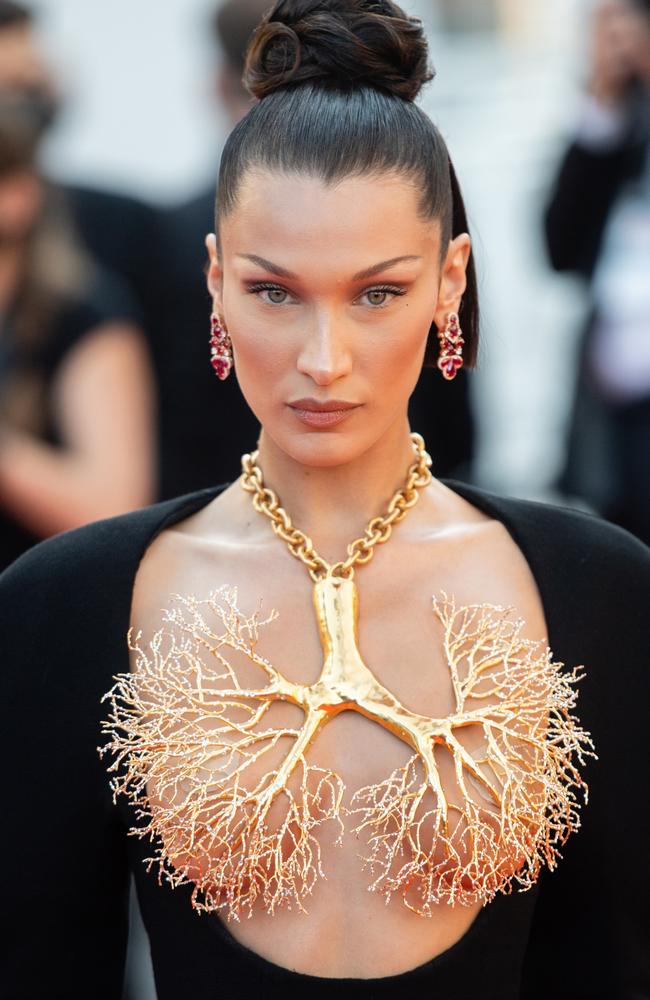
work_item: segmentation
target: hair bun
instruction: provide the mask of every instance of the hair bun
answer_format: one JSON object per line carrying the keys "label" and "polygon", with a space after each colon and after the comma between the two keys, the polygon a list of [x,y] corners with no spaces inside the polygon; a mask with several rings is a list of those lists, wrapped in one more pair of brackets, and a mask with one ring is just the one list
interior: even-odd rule
{"label": "hair bun", "polygon": [[244,83],[254,96],[261,99],[279,88],[307,82],[343,90],[364,86],[375,87],[406,100],[414,100],[425,82],[434,78],[427,61],[427,45],[420,20],[409,16],[391,0],[278,0],[264,16],[251,40],[247,54]]}

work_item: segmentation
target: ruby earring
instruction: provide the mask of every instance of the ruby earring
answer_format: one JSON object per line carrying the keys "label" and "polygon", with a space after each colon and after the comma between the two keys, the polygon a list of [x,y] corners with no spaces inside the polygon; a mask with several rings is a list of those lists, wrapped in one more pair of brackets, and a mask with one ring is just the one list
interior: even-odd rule
{"label": "ruby earring", "polygon": [[463,365],[462,348],[464,341],[460,328],[458,315],[454,312],[450,312],[447,317],[446,327],[444,331],[437,331],[440,344],[440,351],[437,366],[446,380],[452,380]]}
{"label": "ruby earring", "polygon": [[222,325],[218,316],[214,311],[211,315],[211,334],[210,338],[211,356],[210,360],[215,373],[220,380],[227,378],[233,366],[232,343],[228,333]]}

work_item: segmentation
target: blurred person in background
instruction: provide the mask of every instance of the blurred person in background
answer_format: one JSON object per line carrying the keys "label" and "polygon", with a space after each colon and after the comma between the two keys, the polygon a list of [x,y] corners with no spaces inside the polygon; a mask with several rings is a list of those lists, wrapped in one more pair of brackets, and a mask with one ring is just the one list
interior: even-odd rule
{"label": "blurred person in background", "polygon": [[[208,361],[209,317],[210,305],[204,278],[206,259],[203,234],[211,229],[214,213],[214,191],[212,186],[190,200],[161,216],[161,234],[156,241],[161,256],[156,268],[160,277],[152,326],[155,331],[157,375],[161,396],[161,496],[165,498],[235,478],[240,473],[240,455],[252,447],[260,430],[233,379],[216,386]],[[437,439],[434,466],[438,475],[469,479],[474,447],[474,426],[470,407],[468,377],[462,370],[452,384],[440,386],[431,370],[424,370],[410,402],[410,417],[426,438]],[[246,46],[263,13],[269,8],[269,0],[226,0],[217,7],[212,18],[213,37],[221,58],[215,74],[214,95],[224,108],[233,128],[253,103],[242,82]]]}
{"label": "blurred person in background", "polygon": [[[150,297],[154,294],[150,257],[157,213],[154,207],[131,195],[67,183],[59,186],[78,237],[95,260],[104,268],[120,278],[140,307],[140,319],[145,326],[150,306]],[[0,0],[0,91],[29,97],[34,105],[39,108],[44,126],[55,124],[63,103],[54,74],[40,48],[31,9],[12,0]]]}
{"label": "blurred person in background", "polygon": [[582,343],[579,375],[571,423],[566,464],[560,485],[564,493],[582,497],[607,518],[617,522],[650,544],[650,23],[650,0],[609,0],[595,9],[588,79],[576,132],[563,158],[545,214],[546,237],[551,262],[556,270],[581,273],[590,283],[591,308]]}
{"label": "blurred person in background", "polygon": [[37,540],[99,518],[131,510],[151,502],[154,495],[154,393],[143,335],[134,321],[136,310],[121,284],[99,269],[76,238],[62,193],[40,175],[36,165],[39,144],[49,120],[34,90],[0,90],[0,566],[4,567]]}

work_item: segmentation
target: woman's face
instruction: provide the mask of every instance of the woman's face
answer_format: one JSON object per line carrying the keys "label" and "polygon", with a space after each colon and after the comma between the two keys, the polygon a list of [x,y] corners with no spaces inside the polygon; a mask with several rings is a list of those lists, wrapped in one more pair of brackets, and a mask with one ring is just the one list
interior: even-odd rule
{"label": "woman's face", "polygon": [[[431,322],[444,329],[447,312],[459,310],[471,240],[465,233],[451,242],[440,265],[438,221],[423,221],[417,213],[418,192],[410,180],[389,174],[360,178],[348,177],[330,186],[317,177],[252,170],[242,180],[235,209],[221,223],[221,260],[217,258],[214,235],[207,242],[211,260],[208,280],[215,311],[220,315],[232,339],[236,374],[244,396],[265,431],[280,449],[300,463],[323,467],[344,464],[364,453],[392,428],[405,424],[408,400],[418,378]],[[320,403],[335,406],[329,413],[317,412]]]}

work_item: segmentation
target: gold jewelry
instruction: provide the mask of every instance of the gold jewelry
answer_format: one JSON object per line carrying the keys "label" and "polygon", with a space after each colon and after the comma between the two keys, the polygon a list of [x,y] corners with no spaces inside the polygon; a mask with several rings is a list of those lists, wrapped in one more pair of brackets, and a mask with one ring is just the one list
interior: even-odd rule
{"label": "gold jewelry", "polygon": [[242,475],[241,484],[243,489],[253,494],[253,507],[270,518],[274,532],[286,542],[291,553],[306,565],[313,580],[317,581],[330,576],[352,579],[355,565],[368,563],[374,553],[375,545],[387,541],[391,534],[393,525],[399,522],[419,498],[418,490],[427,486],[432,480],[430,469],[431,459],[426,451],[423,438],[418,433],[411,433],[411,440],[417,458],[409,469],[404,486],[397,490],[390,502],[384,515],[371,519],[363,536],[350,543],[347,548],[348,556],[346,560],[330,565],[315,552],[311,539],[295,527],[273,491],[264,485],[262,472],[257,463],[258,451],[242,456]]}
{"label": "gold jewelry", "polygon": [[[388,537],[430,479],[429,458],[419,435],[412,435],[417,459],[382,517],[372,519],[362,537],[349,544],[347,559],[330,566],[291,521],[274,492],[265,487],[255,454],[243,457],[242,485],[315,580],[313,595],[324,658],[320,676],[313,685],[295,684],[256,651],[260,629],[278,616],[243,615],[234,588],[220,587],[203,600],[180,596],[164,617],[171,628],[158,630],[145,650],[139,633],[129,632],[129,647],[137,653],[135,673],[121,674],[107,696],[112,710],[102,729],[111,737],[100,753],[112,753],[113,795],[125,794],[148,821],[130,832],[156,840],[156,853],[149,860],[172,885],[193,884],[192,905],[199,911],[226,910],[229,920],[251,912],[258,898],[269,913],[284,905],[305,911],[304,900],[323,876],[319,830],[329,819],[339,825],[335,844],[342,844],[344,814],[361,817],[353,833],[367,832],[369,853],[362,864],[372,872],[369,890],[401,895],[406,907],[429,916],[435,903],[487,903],[496,893],[532,887],[543,863],[553,869],[568,835],[580,825],[577,791],[588,792],[574,762],[594,755],[592,741],[572,713],[580,667],[564,673],[548,647],[520,636],[524,621],[510,618],[513,609],[486,604],[459,607],[444,593],[432,603],[443,630],[443,648],[450,675],[455,709],[445,718],[430,718],[409,710],[377,680],[360,655],[357,638],[358,599],[353,574]],[[350,709],[381,725],[414,751],[410,759],[381,782],[356,789],[347,808],[343,804],[345,785],[337,773],[308,763],[306,750],[324,724]],[[305,718],[299,728],[264,726],[266,712],[278,700],[300,707]],[[255,780],[247,771],[288,737],[292,743],[280,763]],[[243,656],[260,671],[266,683],[256,687],[241,686],[236,663]],[[269,823],[269,809],[282,799],[287,806],[282,820]],[[444,782],[437,755],[447,754],[453,777]],[[463,733],[478,731],[484,742],[470,752]]]}

